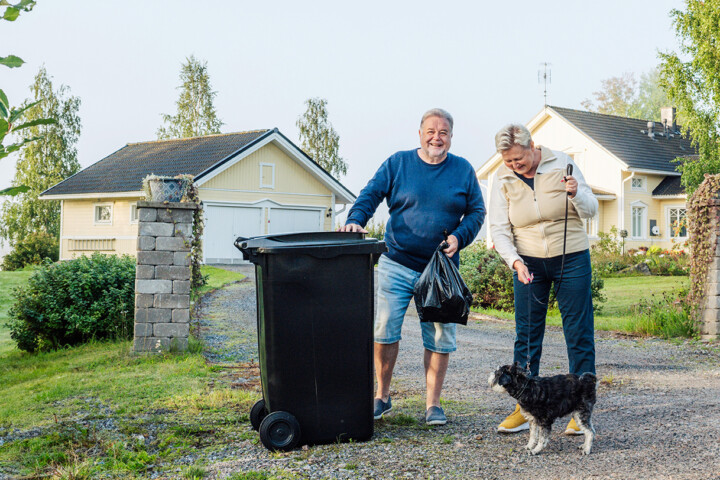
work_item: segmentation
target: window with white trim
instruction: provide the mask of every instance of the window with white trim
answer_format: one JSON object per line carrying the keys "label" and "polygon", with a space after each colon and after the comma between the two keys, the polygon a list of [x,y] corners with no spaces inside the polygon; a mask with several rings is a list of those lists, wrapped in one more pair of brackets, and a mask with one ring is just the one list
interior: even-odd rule
{"label": "window with white trim", "polygon": [[631,191],[636,191],[645,192],[646,190],[646,177],[636,177],[638,176],[631,178]]}
{"label": "window with white trim", "polygon": [[94,207],[94,224],[112,224],[112,204],[96,204]]}
{"label": "window with white trim", "polygon": [[130,206],[130,223],[133,224],[138,223],[139,219],[138,211],[136,203],[131,203]]}
{"label": "window with white trim", "polygon": [[267,163],[259,163],[260,171],[260,188],[275,188],[275,165]]}
{"label": "window with white trim", "polygon": [[631,236],[634,238],[646,238],[646,223],[647,207],[643,204],[639,204],[631,206]]}
{"label": "window with white trim", "polygon": [[599,220],[599,215],[595,215],[594,217],[590,218],[586,218],[582,219],[585,227],[586,234],[590,237],[597,237]]}
{"label": "window with white trim", "polygon": [[668,236],[671,238],[682,238],[687,237],[686,218],[686,207],[670,207],[667,211]]}

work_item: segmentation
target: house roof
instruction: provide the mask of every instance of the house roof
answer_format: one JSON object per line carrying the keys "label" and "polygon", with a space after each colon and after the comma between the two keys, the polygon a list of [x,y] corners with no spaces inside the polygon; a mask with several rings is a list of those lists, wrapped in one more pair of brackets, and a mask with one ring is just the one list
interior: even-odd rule
{"label": "house roof", "polygon": [[653,190],[652,195],[655,196],[672,196],[683,195],[686,193],[684,188],[681,184],[681,177],[675,176],[669,176],[664,178],[658,186]]}
{"label": "house roof", "polygon": [[149,174],[172,176],[180,174],[191,174],[198,180],[212,176],[213,172],[251,148],[270,139],[274,139],[285,146],[287,151],[311,168],[321,181],[338,193],[338,200],[348,200],[351,204],[355,199],[354,195],[276,129],[265,129],[252,131],[177,139],[131,143],[48,189],[40,195],[44,197],[100,193],[107,194],[141,191],[142,179]]}
{"label": "house roof", "polygon": [[664,129],[662,124],[655,122],[654,130],[655,134],[652,138],[647,134],[648,121],[552,106],[548,106],[555,112],[579,130],[595,141],[627,165],[630,170],[641,170],[665,172],[679,175],[676,169],[677,165],[673,160],[677,158],[691,155],[696,152],[689,139],[683,138],[678,132],[674,132],[669,137],[664,134]]}

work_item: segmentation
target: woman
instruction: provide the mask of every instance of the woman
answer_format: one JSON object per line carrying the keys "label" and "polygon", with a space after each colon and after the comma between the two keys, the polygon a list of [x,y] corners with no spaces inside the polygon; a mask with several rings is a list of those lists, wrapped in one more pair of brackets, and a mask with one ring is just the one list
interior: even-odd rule
{"label": "woman", "polygon": [[[561,314],[571,373],[595,372],[594,323],[591,289],[591,268],[588,239],[581,219],[596,216],[598,203],[571,157],[566,154],[543,147],[536,147],[526,127],[512,124],[502,128],[495,137],[497,151],[502,155],[503,162],[493,178],[488,213],[491,235],[496,249],[513,271],[516,330],[514,361],[525,367],[528,361],[531,375],[538,375],[549,295],[553,283]],[[498,432],[512,433],[528,429],[528,424],[516,405],[515,411],[500,424]],[[582,434],[572,419],[565,434]],[[573,167],[571,175],[567,174],[569,164]],[[567,227],[565,221],[567,204]]]}

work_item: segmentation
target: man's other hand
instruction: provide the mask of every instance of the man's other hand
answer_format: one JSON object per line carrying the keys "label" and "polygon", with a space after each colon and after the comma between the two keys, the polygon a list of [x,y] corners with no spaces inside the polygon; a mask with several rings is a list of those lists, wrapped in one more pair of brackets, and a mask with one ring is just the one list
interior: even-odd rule
{"label": "man's other hand", "polygon": [[449,246],[442,251],[450,258],[458,251],[459,242],[457,238],[453,235],[448,235],[446,242]]}
{"label": "man's other hand", "polygon": [[336,230],[339,232],[351,232],[368,233],[368,231],[363,228],[359,225],[357,224],[351,223],[340,227]]}

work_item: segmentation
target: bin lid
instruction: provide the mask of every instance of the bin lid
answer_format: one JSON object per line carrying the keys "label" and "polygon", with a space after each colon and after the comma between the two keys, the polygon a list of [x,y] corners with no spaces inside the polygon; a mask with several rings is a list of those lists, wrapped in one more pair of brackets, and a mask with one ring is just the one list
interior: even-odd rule
{"label": "bin lid", "polygon": [[315,254],[321,251],[327,254],[379,254],[387,251],[385,243],[375,238],[366,238],[365,234],[354,232],[323,232],[310,232],[259,236],[250,238],[238,237],[235,242],[235,246],[242,251],[245,257],[251,254],[302,254],[306,253]]}

